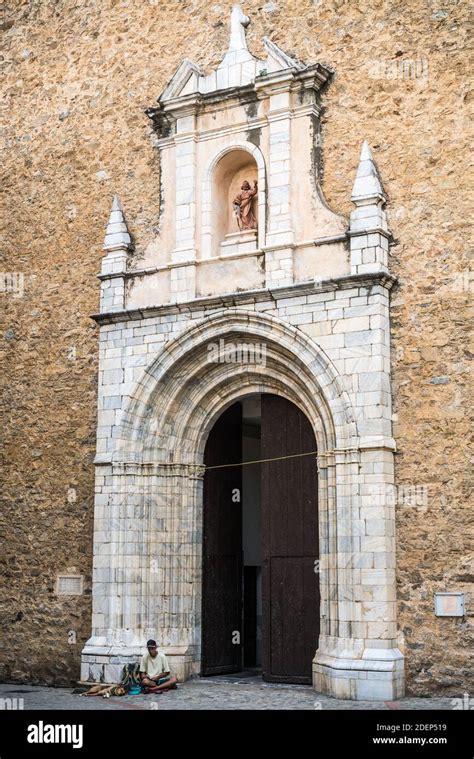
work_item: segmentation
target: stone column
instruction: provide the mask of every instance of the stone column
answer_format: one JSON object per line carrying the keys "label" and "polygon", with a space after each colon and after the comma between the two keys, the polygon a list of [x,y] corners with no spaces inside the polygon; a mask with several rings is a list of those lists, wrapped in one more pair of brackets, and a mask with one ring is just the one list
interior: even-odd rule
{"label": "stone column", "polygon": [[[404,695],[403,656],[397,647],[393,524],[394,518],[392,505],[380,502],[380,493],[391,492],[386,483],[393,477],[389,459],[392,452],[345,450],[335,450],[336,508],[334,512],[329,509],[328,540],[322,543],[331,550],[323,565],[321,584],[322,615],[329,611],[330,621],[323,620],[318,650],[313,661],[313,682],[315,690],[334,697],[361,700],[394,700]],[[380,465],[385,458],[385,472]]]}
{"label": "stone column", "polygon": [[202,553],[201,536],[202,527],[201,520],[202,481],[204,469],[192,465],[180,464],[163,464],[157,466],[154,474],[149,477],[146,500],[148,517],[148,564],[149,568],[145,600],[147,629],[170,658],[174,673],[182,680],[199,671],[199,657],[201,602],[201,557]]}
{"label": "stone column", "polygon": [[196,294],[196,222],[197,200],[196,173],[197,165],[196,118],[194,109],[180,113],[176,121],[175,151],[176,159],[175,194],[175,247],[171,255],[171,262],[172,266],[170,274],[170,301],[175,302],[184,301],[194,298]]}
{"label": "stone column", "polygon": [[92,634],[82,653],[81,679],[106,682],[118,682],[124,664],[134,662],[143,653],[146,640],[144,626],[144,579],[148,571],[146,551],[147,540],[143,483],[139,466],[126,464],[115,465],[98,463],[96,471],[96,485],[94,525],[93,604]]}
{"label": "stone column", "polygon": [[269,131],[269,153],[267,173],[268,198],[267,205],[269,215],[265,247],[266,287],[272,287],[293,284],[293,250],[294,232],[292,224],[291,193],[291,123],[292,119],[290,85],[294,74],[286,72],[279,73],[269,87],[269,111],[268,115]]}

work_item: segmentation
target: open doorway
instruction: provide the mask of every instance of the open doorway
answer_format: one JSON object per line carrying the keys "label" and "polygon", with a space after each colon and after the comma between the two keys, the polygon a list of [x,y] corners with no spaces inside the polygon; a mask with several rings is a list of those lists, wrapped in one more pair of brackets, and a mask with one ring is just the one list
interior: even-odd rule
{"label": "open doorway", "polygon": [[314,434],[309,421],[297,406],[277,395],[264,394],[247,396],[226,409],[216,422],[209,435],[205,452],[206,473],[204,483],[203,540],[202,675],[261,672],[264,680],[282,682],[311,682],[311,662],[318,646],[319,626],[318,527],[316,449]]}

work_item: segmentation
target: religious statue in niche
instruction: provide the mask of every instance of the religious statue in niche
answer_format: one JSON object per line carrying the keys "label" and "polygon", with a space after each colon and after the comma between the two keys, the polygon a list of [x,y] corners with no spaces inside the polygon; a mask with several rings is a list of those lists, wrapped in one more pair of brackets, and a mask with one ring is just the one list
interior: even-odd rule
{"label": "religious statue in niche", "polygon": [[258,190],[257,180],[254,180],[252,189],[249,183],[246,179],[241,186],[241,192],[237,194],[233,201],[233,207],[239,228],[239,230],[257,230],[257,220],[252,208],[253,199]]}

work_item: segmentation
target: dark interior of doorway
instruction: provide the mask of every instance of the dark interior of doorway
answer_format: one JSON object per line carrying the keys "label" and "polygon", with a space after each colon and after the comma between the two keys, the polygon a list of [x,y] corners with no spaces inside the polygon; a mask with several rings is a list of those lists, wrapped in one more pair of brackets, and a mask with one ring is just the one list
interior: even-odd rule
{"label": "dark interior of doorway", "polygon": [[319,580],[315,568],[318,559],[317,472],[315,452],[316,443],[311,425],[301,410],[281,396],[264,394],[246,397],[228,407],[215,422],[207,441],[204,460],[208,468],[204,478],[203,508],[202,627],[201,674],[205,676],[247,674],[254,676],[260,668],[265,681],[311,683],[311,664],[319,634]]}
{"label": "dark interior of doorway", "polygon": [[[242,537],[243,559],[243,627],[242,666],[243,670],[248,670],[254,674],[261,669],[262,663],[262,562],[261,539],[261,464],[252,464],[242,467]],[[261,407],[260,396],[251,396],[242,400],[242,461],[258,461],[261,457]]]}

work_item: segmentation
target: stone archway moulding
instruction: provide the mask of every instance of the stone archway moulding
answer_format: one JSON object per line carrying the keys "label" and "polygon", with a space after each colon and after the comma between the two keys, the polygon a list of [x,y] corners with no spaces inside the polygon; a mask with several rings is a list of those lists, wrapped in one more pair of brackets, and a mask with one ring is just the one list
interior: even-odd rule
{"label": "stone archway moulding", "polygon": [[[269,372],[281,384],[280,394],[290,393],[290,387],[300,393],[296,402],[313,424],[320,454],[328,455],[332,450],[352,450],[358,447],[357,429],[350,401],[335,368],[321,348],[303,333],[277,317],[238,309],[226,309],[196,322],[164,347],[144,371],[122,413],[122,420],[117,432],[117,445],[112,461],[155,463],[159,460],[170,461],[170,446],[169,425],[173,426],[183,437],[178,440],[181,462],[198,463],[195,459],[185,460],[182,456],[199,454],[199,449],[192,451],[186,445],[185,435],[189,433],[189,426],[196,414],[204,415],[207,423],[205,436],[224,407],[220,401],[208,399],[214,413],[205,408],[202,401],[209,393],[217,399],[220,390],[232,397],[240,395],[238,387],[251,379],[258,384],[268,383]],[[266,348],[266,365],[262,367],[221,363],[214,366],[208,362],[208,343],[237,338],[242,342],[262,342]],[[237,384],[231,393],[224,388]],[[184,403],[184,398],[192,399],[193,403]]]}

